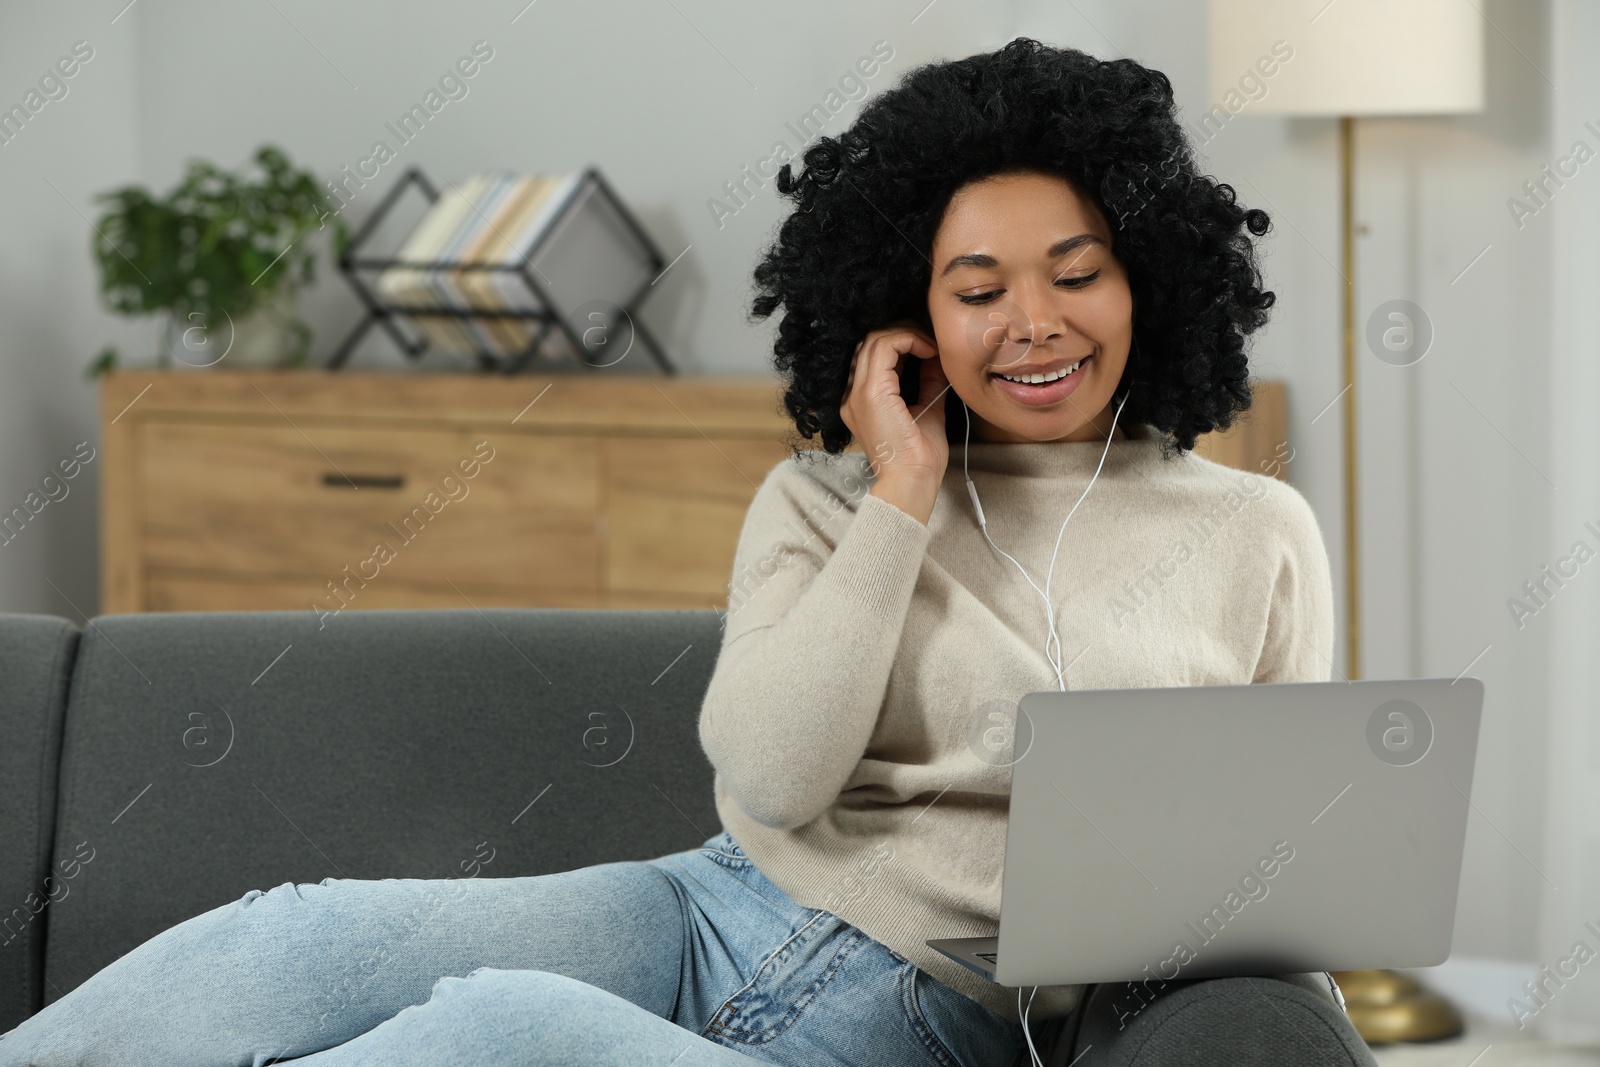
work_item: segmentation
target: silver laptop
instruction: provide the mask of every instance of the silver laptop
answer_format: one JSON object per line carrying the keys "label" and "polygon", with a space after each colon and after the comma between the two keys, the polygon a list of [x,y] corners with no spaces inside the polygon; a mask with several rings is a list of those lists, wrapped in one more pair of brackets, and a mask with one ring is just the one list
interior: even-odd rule
{"label": "silver laptop", "polygon": [[926,943],[999,985],[1026,986],[1437,965],[1450,951],[1483,694],[1479,678],[1426,679],[1037,692],[1020,699],[1011,750],[1012,777],[998,937],[938,937]]}

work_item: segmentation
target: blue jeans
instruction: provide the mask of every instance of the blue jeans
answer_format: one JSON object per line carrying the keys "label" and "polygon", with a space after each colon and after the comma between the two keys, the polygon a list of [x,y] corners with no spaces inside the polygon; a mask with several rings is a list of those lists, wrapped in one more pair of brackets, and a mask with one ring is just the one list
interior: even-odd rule
{"label": "blue jeans", "polygon": [[482,1064],[732,1067],[757,1061],[801,1067],[887,1065],[898,1067],[1010,1067],[1027,1059],[1022,1027],[944,985],[832,913],[798,906],[764,877],[725,831],[693,849],[644,861],[619,861],[535,877],[358,880],[335,878],[256,891],[171,927],[129,952],[0,1039],[0,1067],[108,1064],[217,1067],[295,1060],[310,1067]]}

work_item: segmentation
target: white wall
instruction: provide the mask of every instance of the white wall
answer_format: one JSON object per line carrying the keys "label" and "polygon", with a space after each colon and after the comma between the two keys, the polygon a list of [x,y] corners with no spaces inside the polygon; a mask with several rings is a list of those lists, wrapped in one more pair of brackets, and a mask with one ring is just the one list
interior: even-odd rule
{"label": "white wall", "polygon": [[[1600,958],[1578,965],[1568,960],[1577,941],[1600,953],[1600,715],[1600,677],[1595,654],[1600,645],[1600,561],[1590,561],[1532,622],[1544,623],[1550,650],[1549,792],[1547,846],[1549,885],[1542,884],[1538,964],[1558,976],[1536,1018],[1555,1039],[1600,1043]],[[1600,404],[1600,325],[1595,294],[1600,291],[1600,177],[1593,159],[1553,196],[1546,210],[1553,249],[1553,332],[1547,459],[1550,475],[1562,489],[1548,497],[1549,553],[1565,552],[1579,539],[1600,548],[1600,538],[1584,525],[1600,526],[1600,449],[1597,445],[1596,411]],[[1580,141],[1600,153],[1600,137],[1586,123],[1600,127],[1600,70],[1594,62],[1594,42],[1600,39],[1600,9],[1585,0],[1555,0],[1550,26],[1551,79],[1555,86],[1551,141],[1553,166]]]}
{"label": "white wall", "polygon": [[97,442],[95,390],[83,380],[82,370],[102,345],[138,335],[123,322],[95,309],[96,274],[89,255],[89,219],[98,214],[92,196],[135,174],[139,107],[134,93],[139,57],[132,20],[79,6],[18,5],[7,11],[0,46],[0,105],[19,104],[45,73],[81,39],[93,53],[63,84],[67,95],[46,102],[0,150],[0,325],[0,514],[38,511],[18,532],[0,537],[0,610],[59,614],[83,621],[79,611],[94,614],[98,604],[96,517],[99,465],[92,461],[72,480],[42,484],[84,441]]}

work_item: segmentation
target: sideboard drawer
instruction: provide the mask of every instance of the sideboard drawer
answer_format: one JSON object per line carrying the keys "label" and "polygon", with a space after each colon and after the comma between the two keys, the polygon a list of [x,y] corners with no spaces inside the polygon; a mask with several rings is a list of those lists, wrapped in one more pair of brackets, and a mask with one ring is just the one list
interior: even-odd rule
{"label": "sideboard drawer", "polygon": [[311,576],[340,584],[353,572],[373,581],[381,573],[441,576],[465,585],[597,591],[599,543],[595,520],[599,500],[598,447],[593,436],[537,436],[491,431],[234,424],[161,420],[141,423],[136,439],[139,475],[145,493],[140,526],[146,564],[153,569],[246,575]]}

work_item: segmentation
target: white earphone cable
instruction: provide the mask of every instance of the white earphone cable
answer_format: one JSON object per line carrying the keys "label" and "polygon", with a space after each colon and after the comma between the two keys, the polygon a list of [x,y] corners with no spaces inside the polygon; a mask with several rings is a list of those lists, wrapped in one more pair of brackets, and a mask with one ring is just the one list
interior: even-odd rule
{"label": "white earphone cable", "polygon": [[1120,413],[1128,398],[1126,393],[1114,413],[1112,425],[1098,465],[1089,483],[1069,512],[1060,529],[1053,551],[1045,589],[1041,589],[1017,560],[998,546],[988,534],[985,516],[979,503],[975,486],[970,476],[967,457],[971,425],[970,412],[964,405],[966,438],[963,451],[963,473],[982,532],[992,548],[1014,564],[1027,582],[1044,600],[1047,611],[1048,631],[1045,648],[1046,654],[1057,674],[1059,689],[1065,691],[1064,674],[1060,659],[1060,642],[1056,627],[1053,607],[1048,591],[1053,578],[1053,572],[1062,537],[1071,518],[1088,494],[1101,470],[1110,447]]}
{"label": "white earphone cable", "polygon": [[[1115,412],[1105,446],[1093,476],[1063,522],[1053,549],[1045,587],[1042,591],[1018,561],[999,547],[988,534],[986,520],[969,472],[968,456],[971,422],[970,410],[963,404],[965,431],[963,454],[963,474],[981,531],[992,548],[1014,564],[1027,582],[1043,599],[1046,607],[1048,632],[1045,645],[1046,655],[1056,673],[1060,690],[1065,692],[1064,673],[1061,663],[1060,641],[1049,591],[1061,540],[1071,518],[1088,494],[1102,469],[1112,441],[1120,413],[1129,396],[1125,393]],[[1043,1067],[1042,1060],[1035,1046],[1028,1023],[1028,1014],[1038,987],[1033,985],[1026,1008],[1022,1003],[1020,985],[1017,989],[1019,1014],[1032,1060],[1039,1067]]]}
{"label": "white earphone cable", "polygon": [[1018,995],[1019,1013],[1032,1060],[1039,1067],[1043,1067],[1042,1060],[1034,1044],[1028,1024],[1028,1012],[1031,1008],[1034,996],[1037,991],[1037,986],[1034,986],[1030,994],[1027,1006],[1023,1007],[1021,1001],[1021,986],[1017,988]]}

